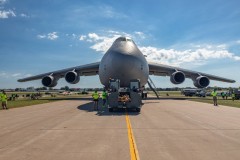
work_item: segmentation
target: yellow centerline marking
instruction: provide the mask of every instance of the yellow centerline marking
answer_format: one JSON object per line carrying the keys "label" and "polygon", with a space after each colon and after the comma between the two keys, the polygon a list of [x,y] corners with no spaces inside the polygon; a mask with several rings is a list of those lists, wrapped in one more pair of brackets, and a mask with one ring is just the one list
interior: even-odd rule
{"label": "yellow centerline marking", "polygon": [[128,136],[130,151],[131,160],[140,160],[136,144],[133,133],[131,125],[129,116],[128,115],[127,110],[126,113],[126,120],[128,132]]}

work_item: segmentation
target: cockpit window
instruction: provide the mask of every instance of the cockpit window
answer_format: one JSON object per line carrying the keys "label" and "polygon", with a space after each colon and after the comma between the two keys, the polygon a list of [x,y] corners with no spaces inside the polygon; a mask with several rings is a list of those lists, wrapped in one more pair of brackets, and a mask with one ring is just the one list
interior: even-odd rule
{"label": "cockpit window", "polygon": [[127,37],[120,37],[116,40],[119,41],[126,41],[131,42],[133,41],[129,38]]}
{"label": "cockpit window", "polygon": [[129,38],[126,38],[126,41],[132,42],[133,41]]}
{"label": "cockpit window", "polygon": [[126,38],[124,37],[120,37],[116,40],[121,41],[126,41]]}

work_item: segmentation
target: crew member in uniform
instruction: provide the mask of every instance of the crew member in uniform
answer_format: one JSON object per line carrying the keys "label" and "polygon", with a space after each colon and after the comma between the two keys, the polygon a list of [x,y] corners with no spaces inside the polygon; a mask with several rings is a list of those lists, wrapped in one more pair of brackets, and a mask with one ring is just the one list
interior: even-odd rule
{"label": "crew member in uniform", "polygon": [[105,108],[106,106],[105,107],[106,103],[108,94],[107,93],[105,89],[104,89],[102,93],[103,106],[101,107]]}
{"label": "crew member in uniform", "polygon": [[7,104],[7,100],[8,98],[4,90],[1,95],[2,107],[4,109],[8,109]]}
{"label": "crew member in uniform", "polygon": [[214,106],[218,106],[217,101],[217,92],[215,88],[214,91],[212,91],[211,95],[213,96],[213,100]]}
{"label": "crew member in uniform", "polygon": [[95,91],[92,95],[94,103],[93,106],[94,110],[98,110],[98,105],[99,97],[100,97],[98,92],[97,91],[96,89]]}

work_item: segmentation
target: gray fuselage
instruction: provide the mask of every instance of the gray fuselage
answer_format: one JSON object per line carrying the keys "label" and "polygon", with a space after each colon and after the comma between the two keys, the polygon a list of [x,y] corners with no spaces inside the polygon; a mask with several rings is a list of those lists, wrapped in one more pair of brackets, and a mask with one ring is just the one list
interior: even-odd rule
{"label": "gray fuselage", "polygon": [[140,81],[140,85],[143,86],[147,83],[148,78],[149,74],[149,67],[147,62],[144,56],[133,41],[130,39],[126,37],[118,37],[103,57],[100,64],[99,69],[99,75],[101,83],[105,86],[109,86],[109,79],[119,79],[120,81],[120,87],[129,87],[130,81],[133,80],[139,79]]}

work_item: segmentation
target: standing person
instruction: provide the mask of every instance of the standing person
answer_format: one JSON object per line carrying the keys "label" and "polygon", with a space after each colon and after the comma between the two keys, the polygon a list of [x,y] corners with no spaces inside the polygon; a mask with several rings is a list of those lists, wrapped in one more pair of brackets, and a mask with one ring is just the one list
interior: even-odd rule
{"label": "standing person", "polygon": [[3,109],[8,109],[7,104],[7,98],[8,98],[5,92],[6,91],[3,91],[1,96],[2,106]]}
{"label": "standing person", "polygon": [[212,91],[211,95],[213,96],[213,100],[214,106],[218,106],[217,101],[217,92],[215,88],[214,91]]}
{"label": "standing person", "polygon": [[101,107],[105,108],[106,106],[105,107],[106,103],[108,94],[107,93],[105,89],[104,89],[102,93],[103,106]]}
{"label": "standing person", "polygon": [[94,110],[98,110],[98,105],[99,97],[100,97],[98,92],[97,91],[96,89],[95,91],[92,95],[94,103],[93,106]]}
{"label": "standing person", "polygon": [[[3,95],[1,90],[0,95],[0,100],[2,103],[2,95]],[[3,109],[4,109],[4,108],[3,107]]]}
{"label": "standing person", "polygon": [[236,100],[235,99],[235,93],[232,93],[232,101]]}
{"label": "standing person", "polygon": [[225,92],[222,92],[222,96],[224,100],[225,98]]}

